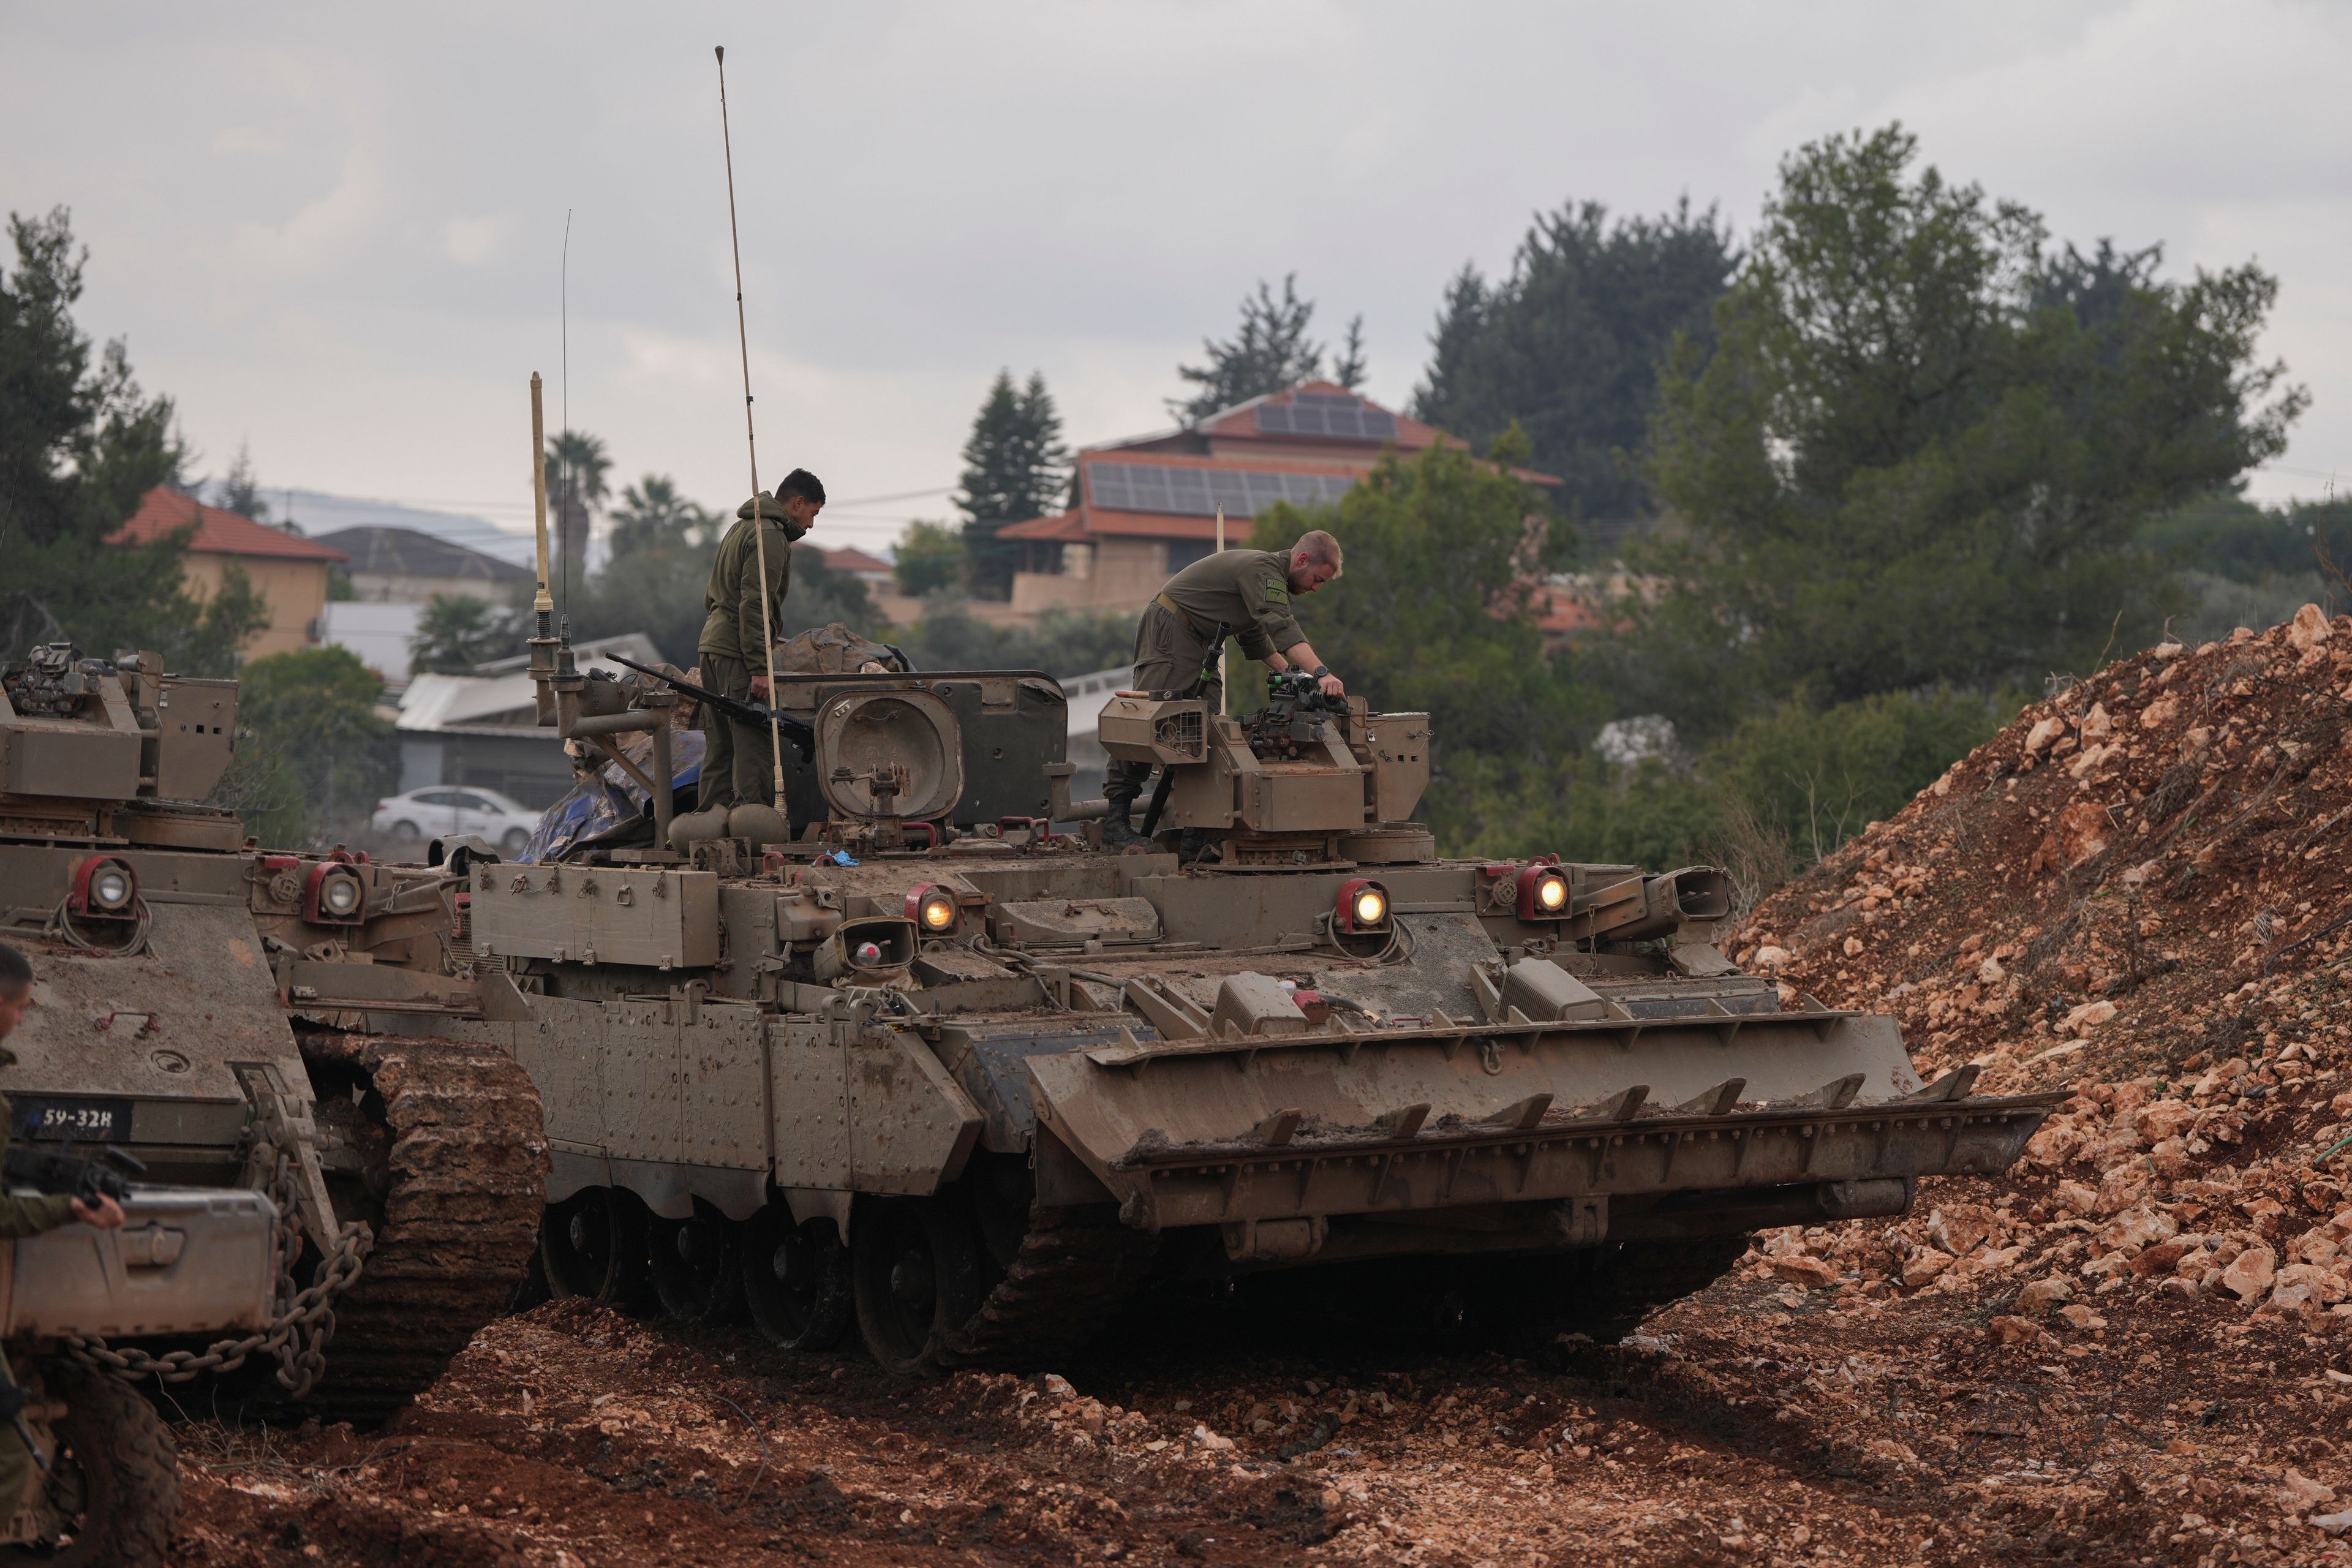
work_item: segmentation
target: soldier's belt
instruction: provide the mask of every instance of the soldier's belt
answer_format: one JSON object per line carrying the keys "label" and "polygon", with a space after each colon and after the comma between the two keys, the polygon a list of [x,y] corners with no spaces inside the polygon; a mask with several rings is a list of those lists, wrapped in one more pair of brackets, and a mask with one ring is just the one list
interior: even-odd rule
{"label": "soldier's belt", "polygon": [[1222,623],[1205,629],[1164,592],[1155,595],[1153,603],[1172,614],[1197,640],[1209,644],[1223,644],[1227,630]]}

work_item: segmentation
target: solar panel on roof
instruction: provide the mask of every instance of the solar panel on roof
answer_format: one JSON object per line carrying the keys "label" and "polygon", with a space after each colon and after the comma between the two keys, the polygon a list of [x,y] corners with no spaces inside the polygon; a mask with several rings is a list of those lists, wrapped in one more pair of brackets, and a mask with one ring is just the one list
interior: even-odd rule
{"label": "solar panel on roof", "polygon": [[1394,416],[1349,394],[1297,393],[1288,404],[1261,404],[1256,411],[1258,427],[1263,433],[1300,435],[1365,440],[1393,439],[1398,431]]}
{"label": "solar panel on roof", "polygon": [[1213,516],[1221,504],[1230,518],[1252,517],[1281,500],[1307,508],[1336,502],[1354,483],[1352,476],[1247,469],[1213,468],[1096,461],[1086,465],[1091,504],[1102,509],[1192,516]]}

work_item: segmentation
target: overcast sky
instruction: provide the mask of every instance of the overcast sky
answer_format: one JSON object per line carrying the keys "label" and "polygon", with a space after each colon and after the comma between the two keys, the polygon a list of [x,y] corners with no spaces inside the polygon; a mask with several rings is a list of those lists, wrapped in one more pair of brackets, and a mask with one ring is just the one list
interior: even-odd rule
{"label": "overcast sky", "polygon": [[[844,500],[951,486],[970,419],[996,369],[1043,370],[1077,444],[1153,429],[1203,332],[1224,333],[1255,280],[1295,270],[1328,331],[1365,316],[1374,397],[1400,404],[1418,379],[1442,286],[1465,260],[1502,270],[1533,212],[1574,197],[1650,213],[1686,194],[1747,229],[1784,153],[1823,133],[1904,120],[1947,174],[2042,209],[2058,238],[2164,244],[2171,271],[2255,259],[2283,280],[2266,345],[2315,395],[2284,463],[2254,479],[2256,496],[2318,495],[2352,458],[2352,5],[2267,3],[1610,5],[1055,4],[824,6],[0,4],[0,205],[27,214],[65,203],[92,253],[80,320],[97,336],[124,336],[143,383],[174,396],[206,473],[247,442],[263,481],[528,519],[528,374],[543,371],[557,424],[560,263],[568,207],[571,419],[608,440],[619,482],[664,471],[708,503],[740,498],[746,481],[713,43],[726,43],[762,476],[806,464]],[[949,502],[935,496],[835,508],[820,527],[837,542],[878,543]]]}

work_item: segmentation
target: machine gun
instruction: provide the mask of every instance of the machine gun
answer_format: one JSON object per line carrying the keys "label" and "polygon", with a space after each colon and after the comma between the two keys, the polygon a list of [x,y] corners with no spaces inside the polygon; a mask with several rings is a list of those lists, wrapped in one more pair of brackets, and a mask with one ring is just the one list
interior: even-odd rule
{"label": "machine gun", "polygon": [[91,1205],[104,1197],[125,1199],[130,1194],[130,1180],[146,1175],[146,1163],[121,1149],[105,1145],[94,1160],[18,1143],[11,1143],[0,1163],[0,1172],[10,1184],[32,1186],[44,1194],[67,1194]]}
{"label": "machine gun", "polygon": [[802,719],[777,711],[766,705],[730,697],[642,665],[619,655],[608,653],[604,657],[661,682],[740,721],[765,727],[772,719],[783,736],[791,740],[798,748],[803,762],[813,761],[815,753],[815,737],[813,726]]}
{"label": "machine gun", "polygon": [[1321,738],[1323,723],[1333,719],[1344,721],[1348,711],[1344,700],[1327,697],[1314,675],[1301,671],[1268,672],[1268,703],[1242,720],[1244,732],[1253,751],[1261,757],[1295,759]]}

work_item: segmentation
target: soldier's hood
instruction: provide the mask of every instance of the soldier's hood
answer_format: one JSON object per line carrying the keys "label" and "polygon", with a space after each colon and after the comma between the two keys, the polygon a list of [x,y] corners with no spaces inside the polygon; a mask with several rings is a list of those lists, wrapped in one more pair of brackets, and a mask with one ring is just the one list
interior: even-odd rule
{"label": "soldier's hood", "polygon": [[[770,491],[761,491],[755,499],[759,512],[764,520],[775,522],[782,527],[789,541],[795,542],[806,533],[807,528],[793,520]],[[738,520],[748,520],[752,516],[755,500],[748,500],[738,508]]]}

